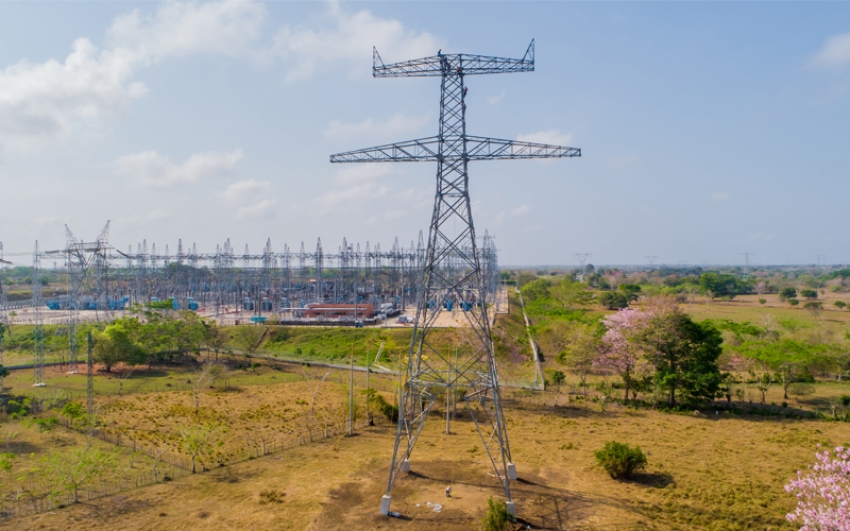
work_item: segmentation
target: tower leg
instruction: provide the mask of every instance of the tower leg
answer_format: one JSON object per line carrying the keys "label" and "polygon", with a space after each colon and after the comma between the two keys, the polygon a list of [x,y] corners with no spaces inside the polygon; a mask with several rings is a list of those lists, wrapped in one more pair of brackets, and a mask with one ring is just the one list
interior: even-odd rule
{"label": "tower leg", "polygon": [[388,515],[390,511],[391,500],[391,496],[387,495],[383,495],[381,500],[380,509],[380,514],[384,515]]}

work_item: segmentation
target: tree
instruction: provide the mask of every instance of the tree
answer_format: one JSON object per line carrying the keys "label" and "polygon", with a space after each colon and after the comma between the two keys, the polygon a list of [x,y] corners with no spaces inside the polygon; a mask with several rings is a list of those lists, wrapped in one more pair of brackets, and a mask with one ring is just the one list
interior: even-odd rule
{"label": "tree", "polygon": [[633,386],[636,367],[641,357],[641,348],[635,339],[645,325],[646,315],[642,310],[626,308],[606,317],[601,321],[607,329],[601,340],[601,349],[593,365],[602,369],[615,372],[622,378],[624,385],[624,400],[628,400],[629,392]]}
{"label": "tree", "polygon": [[620,284],[618,288],[625,296],[628,302],[636,301],[640,296],[642,290],[640,285],[636,284]]}
{"label": "tree", "polygon": [[837,300],[834,303],[835,306],[840,310],[841,310],[847,307],[847,303],[843,301]]}
{"label": "tree", "polygon": [[850,447],[837,447],[832,451],[827,450],[816,453],[816,463],[809,466],[805,475],[802,470],[797,472],[797,479],[790,481],[785,487],[786,491],[797,496],[797,506],[794,512],[786,515],[788,521],[803,523],[802,529],[814,531],[847,531],[850,527],[850,473]]}
{"label": "tree", "polygon": [[216,428],[211,425],[204,424],[200,425],[181,426],[178,431],[179,435],[178,448],[189,456],[191,460],[192,473],[196,473],[196,462],[197,458],[204,455],[209,452],[213,445],[212,441],[216,434]]}
{"label": "tree", "polygon": [[545,299],[549,297],[550,293],[549,289],[550,285],[548,280],[544,278],[540,278],[524,285],[521,291],[525,299],[532,301],[540,299]]}
{"label": "tree", "polygon": [[63,452],[52,452],[42,460],[45,464],[48,477],[63,491],[72,494],[74,503],[78,502],[78,490],[87,483],[104,475],[115,468],[115,454],[105,452],[97,448],[89,446],[84,447],[80,446]]}
{"label": "tree", "polygon": [[559,321],[552,325],[549,331],[549,337],[553,345],[558,348],[556,360],[568,368],[579,377],[582,387],[586,390],[586,380],[599,353],[600,335],[596,324],[588,324],[579,322]]}
{"label": "tree", "polygon": [[131,330],[123,320],[117,320],[101,331],[95,330],[93,334],[94,343],[93,348],[93,358],[96,362],[104,364],[107,372],[111,372],[111,368],[117,364],[123,362],[129,365],[137,365],[144,362],[146,358],[145,352],[133,341]]}
{"label": "tree", "polygon": [[231,335],[232,340],[247,358],[251,358],[262,344],[268,329],[264,326],[247,325],[235,328]]}
{"label": "tree", "polygon": [[216,360],[218,359],[219,352],[224,349],[228,339],[225,331],[215,323],[206,324],[206,328],[203,342],[206,348],[214,352]]}
{"label": "tree", "polygon": [[782,288],[779,293],[779,297],[780,301],[785,301],[789,299],[795,298],[797,295],[797,290],[792,287]]}
{"label": "tree", "polygon": [[517,287],[521,289],[527,284],[537,279],[536,275],[528,271],[523,271],[518,274],[516,283]]}
{"label": "tree", "polygon": [[[818,359],[823,353],[823,347],[812,345],[807,342],[796,341],[789,339],[783,339],[777,342],[763,341],[750,341],[746,342],[736,349],[743,355],[764,364],[769,370],[774,371],[779,378],[783,388],[783,398],[788,399],[788,392],[789,386],[800,378]],[[764,392],[761,400],[764,404]]]}
{"label": "tree", "polygon": [[736,277],[730,274],[726,274],[711,272],[701,274],[699,281],[699,285],[702,292],[707,294],[709,291],[715,296],[731,298],[740,293],[748,291],[748,287],[745,283],[741,283]]}
{"label": "tree", "polygon": [[192,383],[195,409],[195,414],[197,417],[199,410],[199,404],[201,395],[206,388],[224,373],[224,369],[221,365],[209,361],[202,364],[196,369],[195,373],[191,379]]}
{"label": "tree", "polygon": [[807,299],[813,299],[817,298],[817,291],[812,289],[802,289],[804,290],[800,290],[800,295],[806,298]]}
{"label": "tree", "polygon": [[593,294],[586,289],[586,285],[580,282],[573,281],[570,277],[565,276],[554,286],[550,289],[552,298],[559,303],[564,310],[572,311],[587,306],[593,302]]}
{"label": "tree", "polygon": [[564,382],[567,376],[563,372],[559,370],[552,371],[552,381],[555,386],[559,388]]}
{"label": "tree", "polygon": [[72,402],[68,401],[63,407],[61,413],[68,421],[72,426],[74,422],[85,418],[86,411],[83,405],[78,402]]}
{"label": "tree", "polygon": [[657,387],[667,392],[669,407],[675,407],[679,401],[692,402],[711,401],[715,396],[723,379],[716,362],[721,353],[722,338],[720,333],[711,322],[695,323],[670,300],[666,298],[656,298],[647,305],[648,316],[646,324],[637,336],[647,358],[655,368],[654,380]]}
{"label": "tree", "polygon": [[604,291],[598,295],[597,300],[603,307],[609,310],[617,310],[629,307],[629,300],[625,293],[617,291]]}

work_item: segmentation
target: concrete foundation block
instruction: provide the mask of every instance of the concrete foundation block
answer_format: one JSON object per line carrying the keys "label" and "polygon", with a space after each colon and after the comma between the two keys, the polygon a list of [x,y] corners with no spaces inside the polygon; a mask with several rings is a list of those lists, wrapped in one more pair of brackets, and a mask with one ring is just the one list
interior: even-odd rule
{"label": "concrete foundation block", "polygon": [[401,472],[404,473],[410,473],[411,463],[409,459],[404,459],[401,466]]}
{"label": "concrete foundation block", "polygon": [[390,511],[391,496],[387,495],[384,495],[381,500],[380,510],[380,514],[384,515],[388,515]]}
{"label": "concrete foundation block", "polygon": [[517,478],[516,467],[514,463],[508,463],[507,466],[507,476],[509,480],[517,480]]}
{"label": "concrete foundation block", "polygon": [[517,513],[516,511],[515,502],[511,501],[506,501],[506,508],[509,513],[515,517],[516,517]]}

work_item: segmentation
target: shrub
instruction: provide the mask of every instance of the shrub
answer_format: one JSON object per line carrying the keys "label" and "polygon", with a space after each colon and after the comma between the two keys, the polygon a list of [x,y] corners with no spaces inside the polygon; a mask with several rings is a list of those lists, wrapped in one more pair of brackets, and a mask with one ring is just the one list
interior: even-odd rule
{"label": "shrub", "polygon": [[767,301],[767,300],[763,298],[759,298],[758,300],[759,304],[764,305]]}
{"label": "shrub", "polygon": [[843,309],[848,306],[846,305],[848,304],[843,301],[838,300],[834,302],[834,304],[835,306],[840,309]]}
{"label": "shrub", "polygon": [[802,296],[808,299],[813,299],[817,298],[817,292],[816,290],[808,289],[804,289],[799,292],[801,296]]}
{"label": "shrub", "polygon": [[551,375],[553,383],[558,386],[562,384],[565,380],[566,378],[565,374],[561,371],[559,370],[555,370]]}
{"label": "shrub", "polygon": [[506,503],[502,501],[496,501],[491,496],[488,500],[488,508],[487,513],[482,522],[481,527],[482,531],[506,531],[510,528],[511,524],[515,522],[515,518],[507,509]]}
{"label": "shrub", "polygon": [[608,441],[602,449],[595,452],[595,456],[599,465],[603,467],[608,474],[614,479],[628,479],[637,471],[645,469],[647,462],[646,456],[639,447],[632,448],[627,444],[614,441]]}
{"label": "shrub", "polygon": [[799,304],[799,300],[794,298],[791,298],[786,301],[793,306],[797,306]]}

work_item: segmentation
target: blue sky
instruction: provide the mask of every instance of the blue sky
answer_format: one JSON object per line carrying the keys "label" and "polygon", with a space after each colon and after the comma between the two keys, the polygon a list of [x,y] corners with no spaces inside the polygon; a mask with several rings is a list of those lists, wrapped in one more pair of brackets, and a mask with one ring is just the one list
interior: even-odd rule
{"label": "blue sky", "polygon": [[269,236],[276,250],[322,241],[333,252],[343,239],[388,247],[397,235],[405,246],[430,222],[435,166],[430,164],[336,166],[327,161],[331,153],[436,134],[440,85],[437,79],[372,79],[371,46],[376,45],[387,63],[445,51],[521,57],[532,37],[537,43],[536,72],[469,78],[468,130],[471,134],[564,143],[584,149],[582,159],[471,163],[470,176],[476,226],[495,234],[502,264],[573,264],[575,252],[588,252],[595,264],[640,264],[650,255],[667,264],[742,263],[742,252],[753,252],[753,264],[814,263],[850,263],[844,232],[849,207],[850,3],[437,2],[203,2],[0,2],[0,238],[8,252],[28,252],[37,238],[45,249],[63,246],[65,222],[82,238],[93,239],[107,219],[112,219],[111,243],[123,249],[144,239],[174,252],[178,238],[209,251],[229,237],[240,252],[246,243],[257,253]]}

